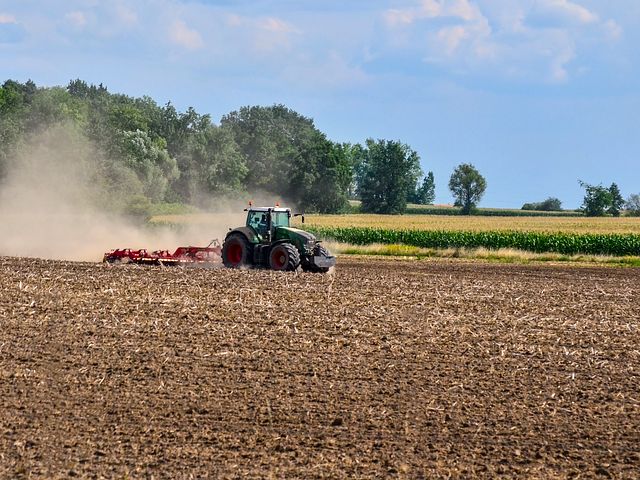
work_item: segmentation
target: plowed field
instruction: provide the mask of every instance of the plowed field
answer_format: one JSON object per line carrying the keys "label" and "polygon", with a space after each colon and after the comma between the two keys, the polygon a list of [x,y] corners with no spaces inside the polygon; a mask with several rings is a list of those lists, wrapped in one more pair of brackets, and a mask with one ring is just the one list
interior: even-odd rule
{"label": "plowed field", "polygon": [[587,477],[639,478],[640,469],[640,269],[510,266],[474,263],[416,262],[340,258],[334,275],[147,267],[0,258],[0,477],[5,478],[203,478],[360,478],[383,477],[416,478],[458,477],[551,478]]}

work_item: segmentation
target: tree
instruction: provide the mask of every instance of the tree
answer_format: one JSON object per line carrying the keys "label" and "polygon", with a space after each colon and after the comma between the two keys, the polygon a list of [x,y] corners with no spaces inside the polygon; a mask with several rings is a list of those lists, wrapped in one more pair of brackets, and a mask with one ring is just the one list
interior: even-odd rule
{"label": "tree", "polygon": [[352,173],[348,189],[348,197],[351,199],[359,199],[358,186],[362,181],[364,174],[364,169],[366,154],[366,149],[361,144],[357,143],[358,144],[343,143],[341,146],[351,170]]}
{"label": "tree", "polygon": [[455,199],[455,205],[462,207],[461,213],[468,215],[481,199],[486,189],[486,180],[472,164],[460,164],[454,171],[451,176],[449,183],[449,188]]}
{"label": "tree", "polygon": [[607,210],[608,213],[615,217],[620,216],[621,211],[624,206],[625,202],[618,187],[616,183],[612,183],[609,189],[609,193],[611,198],[609,207]]}
{"label": "tree", "polygon": [[581,186],[585,189],[585,195],[583,201],[582,209],[586,216],[604,216],[606,210],[611,203],[611,194],[606,188],[601,185],[590,185],[580,181]]}
{"label": "tree", "polygon": [[188,135],[182,142],[183,148],[181,152],[177,152],[176,158],[180,171],[180,175],[173,185],[176,191],[184,198],[196,204],[212,195],[224,195],[242,191],[247,170],[244,160],[230,131],[225,128],[209,125],[207,129]]}
{"label": "tree", "polygon": [[405,211],[408,198],[415,190],[415,186],[418,178],[421,173],[418,154],[407,145],[397,141],[367,139],[358,187],[358,193],[362,203],[361,207],[362,211],[368,213],[399,214]]}
{"label": "tree", "polygon": [[282,105],[276,105],[269,107],[244,107],[223,117],[220,125],[230,130],[245,160],[247,169],[245,185],[249,191],[261,191],[272,192],[280,198],[284,197],[301,208],[309,211],[336,212],[347,206],[347,195],[352,176],[352,168],[345,150],[327,139],[325,134],[319,131],[311,120]]}
{"label": "tree", "polygon": [[248,170],[246,185],[249,190],[259,190],[277,193],[279,195],[287,194],[290,186],[291,163],[292,159],[301,155],[301,151],[309,141],[310,131],[314,129],[312,121],[281,105],[275,105],[271,107],[254,106],[250,107],[243,107],[238,111],[234,111],[222,117],[221,125],[231,131],[235,140],[246,159]]}
{"label": "tree", "polygon": [[311,135],[308,146],[302,151],[301,155],[292,159],[290,180],[289,193],[300,208],[307,211],[315,211],[325,213],[335,213],[344,210],[348,204],[348,190],[353,176],[352,169],[345,151],[341,145],[329,141],[324,134],[315,130]]}
{"label": "tree", "polygon": [[170,156],[166,149],[166,141],[162,138],[153,141],[146,131],[137,130],[120,132],[116,153],[124,161],[125,165],[135,172],[144,187],[144,194],[153,201],[164,201],[169,182],[177,178],[179,174],[175,159]]}
{"label": "tree", "polygon": [[434,204],[433,203],[435,199],[435,182],[433,172],[429,171],[427,175],[423,180],[421,186],[417,188],[413,196],[412,201],[417,204],[424,205]]}
{"label": "tree", "polygon": [[[579,180],[579,184],[585,189],[585,195],[583,201],[582,209],[586,216],[603,216],[607,213],[610,213],[613,206],[612,188],[607,188],[601,185],[591,185]],[[614,192],[618,188],[612,183],[613,190]]]}
{"label": "tree", "polygon": [[629,215],[634,216],[640,216],[640,194],[631,194],[627,199],[626,204],[625,202],[625,207]]}

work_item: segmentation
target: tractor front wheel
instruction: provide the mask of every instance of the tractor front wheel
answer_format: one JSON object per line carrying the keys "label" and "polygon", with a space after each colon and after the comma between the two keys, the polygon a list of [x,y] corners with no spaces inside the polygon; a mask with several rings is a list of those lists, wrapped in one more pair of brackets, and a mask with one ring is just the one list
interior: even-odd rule
{"label": "tractor front wheel", "polygon": [[269,264],[271,269],[279,271],[295,271],[298,267],[300,263],[300,256],[298,251],[294,245],[287,243],[275,245],[271,250],[269,256]]}
{"label": "tractor front wheel", "polygon": [[222,259],[225,266],[229,268],[240,268],[249,265],[250,251],[250,244],[244,235],[237,233],[235,233],[228,236],[225,240],[222,249]]}

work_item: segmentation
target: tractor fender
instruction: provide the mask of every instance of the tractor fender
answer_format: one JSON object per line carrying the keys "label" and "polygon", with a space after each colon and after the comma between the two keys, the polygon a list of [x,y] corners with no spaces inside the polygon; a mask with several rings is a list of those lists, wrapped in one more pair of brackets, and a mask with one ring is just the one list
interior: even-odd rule
{"label": "tractor fender", "polygon": [[259,243],[259,239],[255,231],[251,228],[246,226],[242,226],[231,230],[226,234],[225,241],[231,234],[238,233],[244,235],[251,244],[255,244]]}
{"label": "tractor fender", "polygon": [[281,240],[277,240],[271,243],[271,248],[275,247],[277,245],[285,243],[289,243],[293,244],[294,243],[290,241],[292,240],[286,239],[279,239]]}

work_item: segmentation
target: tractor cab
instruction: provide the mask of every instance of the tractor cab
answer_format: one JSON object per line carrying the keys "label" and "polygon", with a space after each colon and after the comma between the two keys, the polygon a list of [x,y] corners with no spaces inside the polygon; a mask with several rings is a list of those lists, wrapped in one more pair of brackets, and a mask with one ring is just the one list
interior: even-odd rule
{"label": "tractor cab", "polygon": [[290,219],[292,215],[290,209],[284,208],[256,207],[247,209],[247,216],[246,225],[255,231],[262,241],[268,241],[270,237],[274,237],[275,231],[277,227],[290,227]]}

